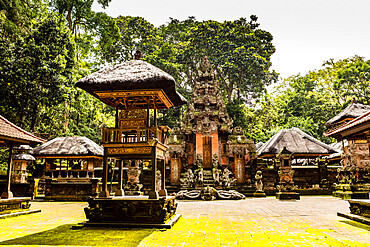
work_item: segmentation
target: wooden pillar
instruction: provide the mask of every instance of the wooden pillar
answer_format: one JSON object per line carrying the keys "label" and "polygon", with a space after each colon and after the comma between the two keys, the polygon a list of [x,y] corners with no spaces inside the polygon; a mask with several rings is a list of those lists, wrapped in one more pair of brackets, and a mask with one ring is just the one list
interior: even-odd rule
{"label": "wooden pillar", "polygon": [[1,198],[6,199],[13,198],[13,194],[10,189],[11,178],[12,172],[12,158],[13,144],[10,144],[10,149],[9,153],[8,164],[7,179],[6,190],[2,193]]}
{"label": "wooden pillar", "polygon": [[157,127],[157,109],[154,109],[154,126]]}
{"label": "wooden pillar", "polygon": [[152,182],[151,191],[149,193],[149,199],[158,199],[159,196],[157,191],[156,184],[156,180],[157,162],[157,158],[156,156],[157,148],[155,145],[152,149]]}
{"label": "wooden pillar", "polygon": [[167,192],[165,186],[165,160],[162,160],[161,163],[161,187],[159,191],[159,196],[165,197],[167,196]]}
{"label": "wooden pillar", "polygon": [[123,170],[123,165],[124,161],[123,160],[119,160],[116,162],[119,162],[119,175],[118,188],[115,194],[117,196],[124,196],[123,186],[122,186]]}
{"label": "wooden pillar", "polygon": [[104,148],[103,166],[103,173],[102,184],[103,182],[102,190],[99,196],[100,197],[106,198],[110,197],[107,184],[108,180],[108,148]]}
{"label": "wooden pillar", "polygon": [[115,122],[115,128],[118,128],[119,126],[119,115],[118,104],[116,107]]}

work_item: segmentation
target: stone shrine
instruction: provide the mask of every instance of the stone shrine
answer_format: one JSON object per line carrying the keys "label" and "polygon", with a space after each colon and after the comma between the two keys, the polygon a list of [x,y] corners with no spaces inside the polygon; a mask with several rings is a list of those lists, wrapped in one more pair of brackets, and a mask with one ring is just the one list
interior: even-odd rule
{"label": "stone shrine", "polygon": [[229,116],[214,72],[208,59],[206,57],[200,65],[198,72],[199,78],[194,85],[192,97],[181,124],[181,128],[174,128],[168,139],[168,144],[169,148],[167,151],[170,157],[169,163],[171,168],[170,183],[172,187],[180,189],[214,187],[218,189],[227,189],[246,185],[247,179],[251,184],[250,171],[246,171],[247,163],[256,156],[256,148],[253,141],[247,139],[241,127],[232,128],[233,121]]}

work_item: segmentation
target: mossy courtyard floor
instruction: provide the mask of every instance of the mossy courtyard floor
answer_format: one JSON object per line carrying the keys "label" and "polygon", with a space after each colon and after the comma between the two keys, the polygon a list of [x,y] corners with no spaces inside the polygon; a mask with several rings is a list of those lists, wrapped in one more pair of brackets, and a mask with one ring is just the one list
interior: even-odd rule
{"label": "mossy courtyard floor", "polygon": [[358,223],[336,216],[337,211],[342,212],[348,212],[348,202],[332,197],[308,197],[302,196],[300,201],[279,201],[272,197],[256,199],[248,199],[240,201],[215,201],[211,202],[195,201],[179,201],[178,212],[183,216],[171,230],[86,228],[71,230],[72,225],[85,221],[83,209],[87,203],[61,202],[32,202],[31,209],[42,209],[41,213],[21,216],[12,218],[0,219],[0,246],[207,246],[211,247],[216,246],[370,246],[370,226]]}

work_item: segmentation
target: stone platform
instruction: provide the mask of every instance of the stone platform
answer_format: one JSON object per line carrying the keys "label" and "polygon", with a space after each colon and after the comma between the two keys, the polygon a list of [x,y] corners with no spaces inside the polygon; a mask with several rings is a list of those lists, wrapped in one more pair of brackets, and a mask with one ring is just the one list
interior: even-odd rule
{"label": "stone platform", "polygon": [[350,213],[342,213],[338,212],[337,215],[343,217],[365,224],[370,225],[370,200],[348,200],[348,201],[350,205]]}
{"label": "stone platform", "polygon": [[177,204],[174,196],[161,197],[158,199],[149,199],[148,196],[124,196],[122,197],[100,198],[90,198],[88,201],[88,205],[85,209],[86,218],[88,219],[87,225],[97,224],[98,223],[102,225],[108,224],[123,224],[132,223],[137,224],[141,223],[146,224],[165,224],[171,217],[175,215]]}
{"label": "stone platform", "polygon": [[25,214],[29,214],[33,213],[40,212],[40,210],[30,210],[30,205],[29,203],[31,199],[30,197],[13,197],[15,198],[4,199],[0,199],[0,218],[3,218],[16,216]]}

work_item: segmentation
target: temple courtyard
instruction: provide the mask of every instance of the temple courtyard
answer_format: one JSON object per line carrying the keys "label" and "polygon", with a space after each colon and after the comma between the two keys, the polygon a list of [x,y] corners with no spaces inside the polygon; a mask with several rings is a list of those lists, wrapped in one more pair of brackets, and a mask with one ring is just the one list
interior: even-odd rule
{"label": "temple courtyard", "polygon": [[88,204],[83,202],[32,202],[31,209],[41,209],[41,213],[32,214],[9,218],[0,219],[0,246],[134,246],[370,246],[370,226],[345,219],[337,216],[337,212],[349,212],[348,201],[328,196],[302,196],[300,201],[279,201],[273,197],[248,199],[236,201],[179,201],[177,213],[182,214],[182,218],[170,229],[129,229],[107,228],[92,228],[72,229],[72,227],[86,220],[83,209]]}

